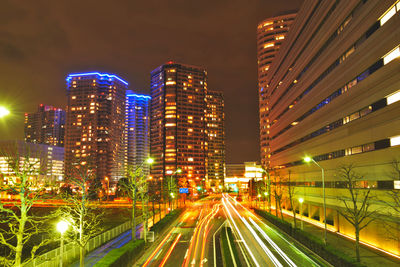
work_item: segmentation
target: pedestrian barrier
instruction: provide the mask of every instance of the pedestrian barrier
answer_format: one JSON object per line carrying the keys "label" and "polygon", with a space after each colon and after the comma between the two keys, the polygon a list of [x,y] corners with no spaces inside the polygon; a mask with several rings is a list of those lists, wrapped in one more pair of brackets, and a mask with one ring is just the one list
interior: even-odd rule
{"label": "pedestrian barrier", "polygon": [[[86,246],[86,254],[118,236],[123,233],[131,229],[131,223],[132,222],[128,221],[99,235],[90,239]],[[24,267],[58,267],[60,260],[60,248],[55,249],[35,257],[36,258],[24,265]],[[64,245],[63,262],[67,265],[79,260],[79,256],[80,246],[72,242]],[[138,216],[136,220],[137,225],[143,221],[142,216]],[[151,217],[152,213],[148,216]]]}

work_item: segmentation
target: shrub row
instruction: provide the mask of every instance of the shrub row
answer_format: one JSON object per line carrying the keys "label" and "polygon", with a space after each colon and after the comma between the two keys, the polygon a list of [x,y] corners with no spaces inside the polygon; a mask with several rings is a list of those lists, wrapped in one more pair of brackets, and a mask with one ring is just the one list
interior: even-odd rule
{"label": "shrub row", "polygon": [[170,225],[183,211],[183,209],[182,208],[178,208],[169,213],[163,218],[158,222],[151,227],[150,230],[151,231],[157,232],[161,230],[166,226]]}
{"label": "shrub row", "polygon": [[265,211],[257,209],[254,209],[255,213],[266,219],[275,225],[283,231],[289,235],[297,240],[305,246],[324,259],[330,263],[335,266],[354,267],[359,267],[364,266],[353,258],[346,254],[342,251],[335,247],[329,244],[325,245],[321,239],[314,236],[309,233],[302,230],[293,228],[292,224],[274,216]]}
{"label": "shrub row", "polygon": [[[137,259],[137,258],[145,248],[145,244],[144,240],[140,239],[140,240],[131,241],[125,245],[120,248],[113,249],[108,253],[98,262],[94,266],[102,267],[107,266],[114,267],[127,266],[131,266]],[[162,230],[165,226],[170,225],[173,220],[174,220],[182,213],[183,209],[176,209],[168,214],[158,222],[149,229],[152,231],[157,231]]]}
{"label": "shrub row", "polygon": [[120,248],[113,249],[108,253],[98,262],[93,266],[107,266],[114,267],[127,266],[132,265],[136,258],[144,248],[145,244],[144,240],[140,239],[140,240],[131,241],[125,245]]}

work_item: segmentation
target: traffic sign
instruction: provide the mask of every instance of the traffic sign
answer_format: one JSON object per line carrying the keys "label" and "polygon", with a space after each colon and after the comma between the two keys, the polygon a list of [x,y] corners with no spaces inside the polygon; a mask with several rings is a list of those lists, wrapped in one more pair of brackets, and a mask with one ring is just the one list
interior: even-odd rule
{"label": "traffic sign", "polygon": [[189,189],[187,188],[179,188],[179,193],[184,194],[185,193],[189,193]]}

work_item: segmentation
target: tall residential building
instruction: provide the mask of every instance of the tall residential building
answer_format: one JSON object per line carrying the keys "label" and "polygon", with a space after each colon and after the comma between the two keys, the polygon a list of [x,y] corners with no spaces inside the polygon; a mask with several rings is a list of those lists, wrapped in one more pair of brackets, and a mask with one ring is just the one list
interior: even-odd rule
{"label": "tall residential building", "polygon": [[65,111],[61,109],[41,104],[38,107],[37,112],[31,113],[25,113],[24,129],[25,141],[30,143],[43,144],[55,146],[64,146],[65,115]]}
{"label": "tall residential building", "polygon": [[[177,63],[171,61],[160,66],[151,72],[151,99],[150,140],[150,150],[155,162],[151,168],[152,177],[160,180],[175,174],[181,186],[187,186],[188,183],[193,188],[197,185],[204,185],[206,176],[206,167],[205,163],[206,153],[205,115],[206,105],[205,99],[207,90],[207,73],[205,69],[200,67]],[[175,173],[178,168],[182,168],[182,174]]]}
{"label": "tall residential building", "polygon": [[126,160],[126,164],[137,167],[142,165],[147,175],[149,172],[148,164],[143,164],[150,154],[150,129],[149,131],[150,123],[150,111],[149,109],[151,96],[136,94],[129,90],[126,93],[126,107],[125,114],[126,118],[125,123]]}
{"label": "tall residential building", "polygon": [[269,141],[268,136],[269,129],[268,127],[269,123],[268,118],[268,101],[269,101],[267,92],[268,90],[267,75],[269,68],[281,46],[289,29],[297,14],[293,13],[274,17],[263,20],[258,24],[257,31],[257,52],[258,74],[259,107],[260,125],[261,162],[265,167],[267,163]]}
{"label": "tall residential building", "polygon": [[[270,166],[275,169],[281,179],[291,179],[297,191],[304,198],[303,209],[306,218],[322,225],[325,219],[329,228],[354,238],[354,227],[337,211],[345,208],[342,199],[351,197],[343,176],[338,174],[338,168],[344,164],[353,164],[353,170],[360,175],[361,180],[354,186],[360,196],[370,188],[372,195],[389,202],[388,194],[389,190],[398,190],[398,176],[393,174],[394,160],[399,160],[400,148],[400,2],[395,0],[343,1],[310,1],[306,0],[301,8],[269,70],[265,79],[268,114],[265,119],[269,121]],[[385,208],[383,202],[373,201],[370,209],[376,210],[375,221],[369,224],[360,234],[360,240],[396,254],[400,256],[399,241],[392,241],[382,229],[382,225],[386,225],[395,231],[394,236],[398,236],[398,217],[393,217],[384,212]],[[302,160],[306,155],[311,156],[316,163],[307,164]],[[324,184],[326,193],[324,198],[321,168],[325,171]],[[289,203],[283,203],[283,207],[290,208]],[[326,198],[326,217],[323,207]]]}
{"label": "tall residential building", "polygon": [[124,140],[125,118],[125,93],[129,84],[117,76],[103,73],[94,72],[90,73],[70,74],[67,78],[67,92],[68,100],[65,143],[65,152],[66,174],[72,163],[80,162],[82,164],[90,164],[95,168],[97,180],[103,181],[109,178],[110,184],[115,184],[124,172],[124,162],[125,144]]}
{"label": "tall residential building", "polygon": [[225,164],[225,139],[224,116],[224,102],[223,93],[219,91],[212,91],[208,90],[206,96],[206,116],[205,114],[207,142],[206,147],[207,151],[206,164],[206,170],[208,186],[215,188],[224,184]]}

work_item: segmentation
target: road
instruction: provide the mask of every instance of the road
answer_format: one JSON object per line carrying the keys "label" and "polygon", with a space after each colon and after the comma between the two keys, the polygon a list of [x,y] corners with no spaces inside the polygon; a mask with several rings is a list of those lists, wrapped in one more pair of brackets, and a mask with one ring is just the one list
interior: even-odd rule
{"label": "road", "polygon": [[225,194],[222,201],[233,230],[237,237],[238,243],[246,261],[247,266],[297,266],[320,266],[320,264],[298,249],[293,243],[288,240],[280,233],[266,224],[256,215],[229,196]]}
{"label": "road", "polygon": [[216,256],[221,253],[218,236],[223,225],[230,225],[235,235],[234,245],[239,254],[238,266],[318,266],[322,266],[306,255],[280,233],[266,224],[256,215],[226,194],[222,197],[210,197],[194,203],[192,207],[188,208],[175,224],[147,253],[142,261],[137,263],[136,266],[172,266],[193,267],[222,266],[222,260]]}

